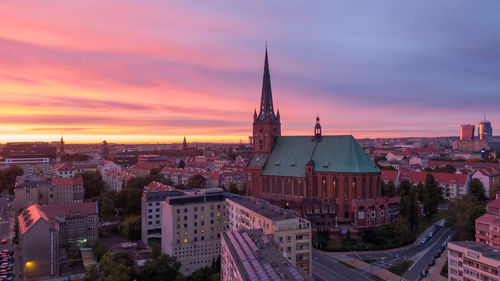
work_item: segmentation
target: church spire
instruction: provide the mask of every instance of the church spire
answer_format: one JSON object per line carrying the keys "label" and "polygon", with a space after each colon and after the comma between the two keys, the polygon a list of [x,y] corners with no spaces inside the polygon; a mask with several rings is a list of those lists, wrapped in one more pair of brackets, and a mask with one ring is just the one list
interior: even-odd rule
{"label": "church spire", "polygon": [[262,89],[261,101],[260,110],[258,117],[258,121],[266,121],[269,117],[269,121],[278,121],[274,113],[272,95],[270,75],[268,58],[267,47],[266,45],[265,56],[265,61],[263,78]]}

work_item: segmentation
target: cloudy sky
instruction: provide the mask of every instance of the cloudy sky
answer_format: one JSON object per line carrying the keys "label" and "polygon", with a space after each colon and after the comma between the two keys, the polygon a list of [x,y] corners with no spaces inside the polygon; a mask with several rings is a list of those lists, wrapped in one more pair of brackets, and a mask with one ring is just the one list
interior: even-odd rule
{"label": "cloudy sky", "polygon": [[495,129],[500,123],[500,1],[431,0],[427,1],[283,1],[174,1],[158,0],[136,1],[122,0],[92,1],[6,1],[0,3],[0,142],[19,140],[55,140],[63,133],[67,142],[98,141],[106,140],[128,142],[178,142],[185,134],[189,140],[226,141],[247,141],[250,134],[253,111],[259,104],[264,57],[265,41],[268,45],[275,108],[280,108],[283,135],[311,134],[316,114],[320,116],[325,134],[352,134],[357,137],[440,136],[457,135],[460,123],[478,123],[485,113]]}

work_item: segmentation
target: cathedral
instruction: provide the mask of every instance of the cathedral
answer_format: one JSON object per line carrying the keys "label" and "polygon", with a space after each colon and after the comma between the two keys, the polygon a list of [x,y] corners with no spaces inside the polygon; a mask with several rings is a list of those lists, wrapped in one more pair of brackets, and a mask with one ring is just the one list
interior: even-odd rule
{"label": "cathedral", "polygon": [[352,135],[323,136],[319,117],[316,118],[312,134],[308,136],[282,136],[279,110],[274,114],[268,56],[266,48],[260,108],[254,111],[253,122],[253,155],[246,169],[247,183],[247,195],[267,200],[278,206],[296,210],[299,214],[312,222],[314,228],[335,230],[350,224],[355,230],[365,227],[373,227],[393,221],[399,217],[399,197],[390,198],[381,196],[381,171],[371,160]]}

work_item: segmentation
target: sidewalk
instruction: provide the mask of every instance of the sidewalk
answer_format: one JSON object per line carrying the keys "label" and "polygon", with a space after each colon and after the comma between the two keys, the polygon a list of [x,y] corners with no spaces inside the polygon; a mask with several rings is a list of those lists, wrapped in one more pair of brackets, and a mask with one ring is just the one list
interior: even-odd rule
{"label": "sidewalk", "polygon": [[429,269],[429,275],[426,277],[421,280],[423,281],[447,281],[448,279],[440,274],[442,268],[447,261],[447,251],[445,250],[441,256],[436,260],[436,264]]}
{"label": "sidewalk", "polygon": [[368,254],[377,254],[390,253],[392,252],[406,250],[420,244],[422,239],[428,235],[432,229],[433,226],[442,222],[444,222],[444,219],[442,219],[430,226],[424,231],[417,238],[413,243],[398,248],[394,248],[385,250],[367,251],[361,251],[339,252],[329,252],[316,249],[315,250],[319,251],[323,254],[329,255],[330,256],[347,255]]}

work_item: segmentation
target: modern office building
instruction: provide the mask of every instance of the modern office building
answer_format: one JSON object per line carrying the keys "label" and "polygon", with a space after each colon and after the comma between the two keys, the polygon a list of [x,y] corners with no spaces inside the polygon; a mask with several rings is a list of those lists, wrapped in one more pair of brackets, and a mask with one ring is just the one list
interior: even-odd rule
{"label": "modern office building", "polygon": [[201,189],[203,190],[185,191],[186,195],[181,196],[169,197],[162,204],[161,240],[162,252],[169,255],[176,256],[181,263],[181,274],[188,275],[203,267],[210,266],[213,260],[217,258],[220,254],[220,238],[221,232],[227,230],[227,213],[224,202],[225,196],[221,189]]}
{"label": "modern office building", "polygon": [[264,234],[261,229],[252,229],[254,230],[236,231],[227,231],[222,233],[221,246],[221,281],[246,281],[295,280],[300,281],[313,279],[301,268],[294,266],[285,259],[278,249],[275,241],[269,236]]}
{"label": "modern office building", "polygon": [[155,181],[144,187],[141,206],[141,219],[142,229],[141,233],[142,241],[147,245],[155,242],[161,245],[162,208],[162,204],[166,199],[167,197],[184,195],[183,191],[175,190],[171,187]]}
{"label": "modern office building", "polygon": [[21,260],[19,264],[23,265],[23,274],[24,280],[42,279],[45,278],[49,279],[59,275],[59,224],[53,221],[40,209],[38,205],[32,205],[18,215],[19,235],[19,248]]}
{"label": "modern office building", "polygon": [[487,281],[500,280],[500,253],[497,249],[490,247],[471,241],[457,241],[453,242],[448,242],[448,280],[453,281]]}
{"label": "modern office building", "polygon": [[230,230],[239,231],[253,229],[262,229],[264,233],[269,235],[277,244],[282,255],[286,257],[291,264],[301,267],[306,272],[311,274],[312,255],[311,232],[311,224],[309,221],[297,216],[291,211],[274,206],[263,200],[250,197],[228,195],[226,199],[226,209],[228,213],[228,225]]}
{"label": "modern office building", "polygon": [[474,140],[475,128],[475,126],[470,124],[464,124],[460,125],[460,141],[469,141]]}
{"label": "modern office building", "polygon": [[487,121],[485,118],[483,121],[479,123],[478,130],[479,139],[482,140],[487,140],[491,139],[493,135],[492,132],[492,127],[490,121]]}

